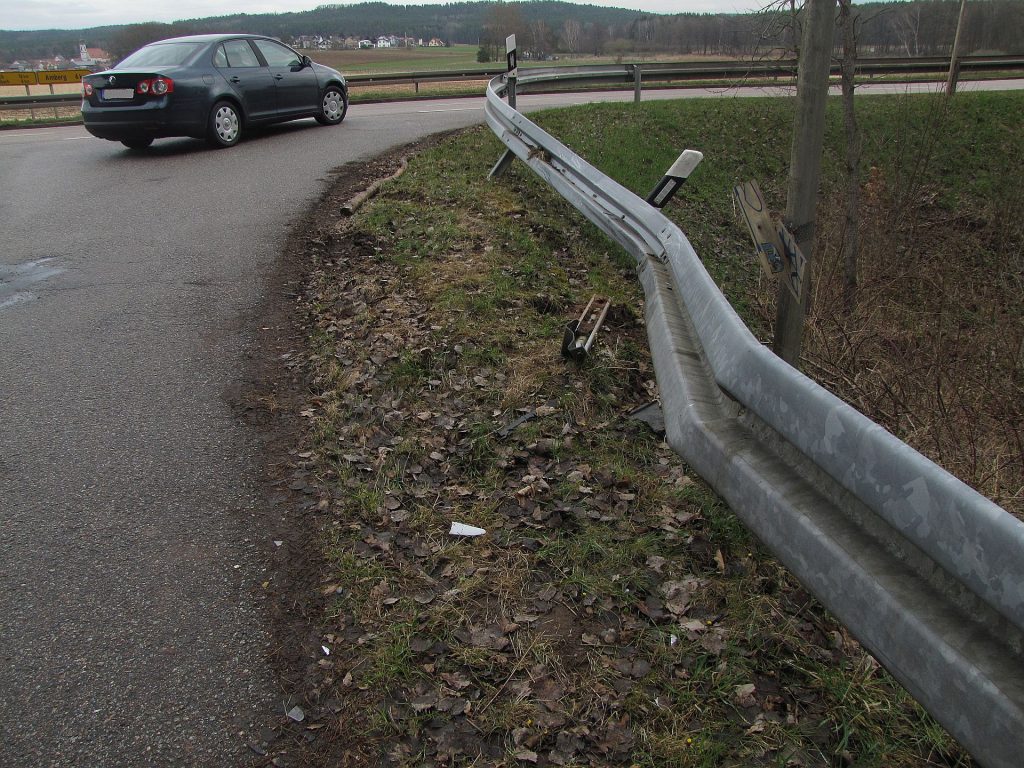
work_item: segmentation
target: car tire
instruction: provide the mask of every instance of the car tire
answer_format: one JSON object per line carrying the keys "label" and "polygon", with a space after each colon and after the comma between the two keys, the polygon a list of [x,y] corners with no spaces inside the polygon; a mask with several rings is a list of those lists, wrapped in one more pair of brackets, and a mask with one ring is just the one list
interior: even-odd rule
{"label": "car tire", "polygon": [[142,150],[148,148],[153,142],[153,138],[134,138],[130,139],[125,139],[120,142],[126,147],[133,150]]}
{"label": "car tire", "polygon": [[316,119],[321,125],[336,125],[341,123],[347,114],[348,102],[347,92],[337,86],[331,85],[326,88],[321,98],[319,109]]}
{"label": "car tire", "polygon": [[215,104],[210,113],[208,124],[207,139],[210,144],[216,148],[225,148],[233,146],[238,143],[242,132],[242,118],[238,107],[230,101],[220,101]]}

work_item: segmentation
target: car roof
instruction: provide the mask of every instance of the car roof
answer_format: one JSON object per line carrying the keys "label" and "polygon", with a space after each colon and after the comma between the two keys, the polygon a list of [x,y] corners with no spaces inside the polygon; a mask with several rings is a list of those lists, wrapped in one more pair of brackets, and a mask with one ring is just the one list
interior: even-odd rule
{"label": "car roof", "polygon": [[209,43],[232,39],[237,39],[241,38],[250,39],[273,39],[266,36],[247,33],[238,33],[232,34],[219,33],[215,34],[201,34],[176,37],[155,41],[149,45],[157,44],[187,42],[198,43]]}

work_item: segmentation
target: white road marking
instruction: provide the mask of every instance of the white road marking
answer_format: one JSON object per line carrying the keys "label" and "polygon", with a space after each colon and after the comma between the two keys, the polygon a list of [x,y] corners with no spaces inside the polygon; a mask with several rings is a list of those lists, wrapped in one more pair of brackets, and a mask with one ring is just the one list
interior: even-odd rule
{"label": "white road marking", "polygon": [[417,113],[457,112],[472,111],[481,111],[484,107],[466,107],[464,108],[453,108],[435,109],[417,110]]}
{"label": "white road marking", "polygon": [[[0,131],[0,140],[9,139],[15,140],[20,139],[30,139],[35,140],[55,138],[58,129],[51,129],[42,128],[38,129],[17,131]],[[56,137],[60,140],[67,141],[92,138],[90,135],[62,138]]]}

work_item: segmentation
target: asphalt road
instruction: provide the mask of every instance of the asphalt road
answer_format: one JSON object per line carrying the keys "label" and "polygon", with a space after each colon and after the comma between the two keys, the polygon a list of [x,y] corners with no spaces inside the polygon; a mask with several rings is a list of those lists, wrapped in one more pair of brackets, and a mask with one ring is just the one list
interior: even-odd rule
{"label": "asphalt road", "polygon": [[[262,495],[257,437],[233,415],[223,395],[236,383],[247,355],[259,345],[261,297],[292,222],[319,197],[333,168],[432,133],[482,121],[482,99],[356,106],[340,128],[322,128],[310,120],[276,128],[223,152],[191,140],[163,140],[141,155],[88,136],[81,127],[0,132],[0,583],[0,766],[236,765],[245,755],[248,732],[284,704],[264,657],[269,641],[259,597],[268,535],[259,524],[268,503]],[[593,101],[590,94],[519,98],[521,107]],[[666,97],[722,95],[719,91],[672,91]],[[762,95],[769,91],[752,89],[724,95]],[[629,92],[600,98],[632,99]]]}
{"label": "asphalt road", "polygon": [[480,121],[482,113],[459,101],[447,110],[443,104],[355,108],[342,126],[326,129],[309,120],[271,130],[230,150],[214,151],[193,140],[165,140],[143,155],[91,137],[80,127],[0,132],[0,404],[0,766],[236,765],[247,749],[245,733],[282,702],[264,657],[268,642],[259,596],[266,542],[258,524],[263,506],[256,441],[223,399],[258,338],[260,299],[291,222],[319,197],[332,168],[431,133]]}

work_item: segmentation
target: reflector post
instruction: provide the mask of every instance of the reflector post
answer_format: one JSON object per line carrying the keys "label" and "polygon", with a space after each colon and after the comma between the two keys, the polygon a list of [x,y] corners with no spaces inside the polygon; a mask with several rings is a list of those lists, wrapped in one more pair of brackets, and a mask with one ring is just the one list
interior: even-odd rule
{"label": "reflector post", "polygon": [[703,159],[703,154],[697,150],[686,149],[676,160],[646,199],[649,204],[660,209],[670,200],[684,183],[688,177]]}

